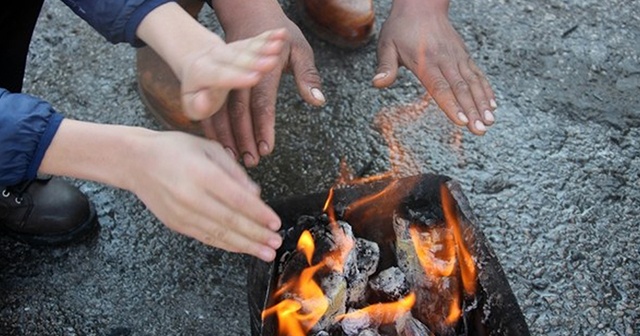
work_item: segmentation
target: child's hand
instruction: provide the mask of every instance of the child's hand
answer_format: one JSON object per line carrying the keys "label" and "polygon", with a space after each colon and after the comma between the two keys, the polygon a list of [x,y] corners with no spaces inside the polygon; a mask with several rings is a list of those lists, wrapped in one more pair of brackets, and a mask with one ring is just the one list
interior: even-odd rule
{"label": "child's hand", "polygon": [[227,44],[221,40],[213,45],[205,46],[199,53],[195,53],[185,58],[186,65],[180,77],[182,83],[181,92],[183,105],[185,114],[192,120],[202,120],[216,113],[225,101],[229,92],[233,89],[242,89],[249,88],[257,84],[265,74],[273,70],[280,62],[280,55],[287,38],[287,32],[283,29],[279,29],[265,32],[261,35]]}
{"label": "child's hand", "polygon": [[149,45],[170,67],[180,81],[183,106],[186,116],[194,120],[202,120],[212,115],[220,109],[231,89],[245,89],[256,85],[264,75],[277,67],[281,61],[281,55],[288,36],[286,29],[279,29],[267,31],[258,36],[252,35],[233,43],[227,44],[218,36],[199,23],[176,3],[170,2],[158,7],[145,16],[138,27],[137,36]]}

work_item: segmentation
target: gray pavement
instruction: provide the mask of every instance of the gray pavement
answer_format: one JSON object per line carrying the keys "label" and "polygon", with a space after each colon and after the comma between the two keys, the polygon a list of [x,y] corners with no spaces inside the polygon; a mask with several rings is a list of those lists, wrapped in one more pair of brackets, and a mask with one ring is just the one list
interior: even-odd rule
{"label": "gray pavement", "polygon": [[[403,173],[436,172],[459,179],[484,231],[500,259],[533,335],[640,335],[640,18],[640,1],[546,0],[453,1],[451,16],[474,57],[490,78],[500,99],[496,125],[483,137],[477,137],[450,124],[409,72],[403,71],[394,87],[380,92],[369,85],[376,63],[374,43],[354,52],[336,49],[309,35],[324,82],[328,103],[323,109],[311,108],[298,98],[291,76],[283,79],[277,111],[277,147],[274,154],[249,173],[261,184],[266,200],[325,190],[336,180],[341,157],[355,169],[373,174],[388,170],[392,164],[403,167]],[[210,248],[166,229],[131,193],[98,184],[74,180],[96,205],[102,229],[97,237],[85,243],[61,249],[32,248],[0,237],[0,335],[250,335],[245,289],[245,257]],[[145,113],[135,90],[134,50],[126,45],[111,46],[58,1],[48,1],[41,16],[30,55],[26,91],[45,98],[70,118],[160,129]],[[395,139],[412,153],[411,157],[390,155],[385,139],[374,121],[377,115],[391,123]],[[390,0],[377,2],[380,21],[384,19]],[[211,10],[205,11],[200,20],[213,23]]]}

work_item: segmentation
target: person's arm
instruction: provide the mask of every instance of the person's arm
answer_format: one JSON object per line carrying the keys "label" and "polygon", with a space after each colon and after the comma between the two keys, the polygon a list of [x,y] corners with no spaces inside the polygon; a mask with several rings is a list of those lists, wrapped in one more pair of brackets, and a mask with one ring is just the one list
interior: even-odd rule
{"label": "person's arm", "polygon": [[61,114],[57,112],[45,101],[26,94],[12,93],[0,87],[0,186],[11,186],[36,177],[40,163],[63,118]]}
{"label": "person's arm", "polygon": [[463,41],[448,19],[449,0],[394,0],[390,14],[381,30],[378,45],[378,67],[373,80],[374,86],[381,88],[394,84],[399,66],[405,66],[414,73],[447,116],[455,123],[461,126],[467,126],[469,130],[475,134],[482,135],[495,120],[494,112],[496,108],[495,95],[486,77],[469,55]]}
{"label": "person's arm", "polygon": [[163,223],[175,231],[195,238],[206,244],[232,251],[250,254],[267,261],[273,260],[276,248],[281,244],[281,237],[273,231],[280,227],[280,218],[260,199],[259,189],[250,179],[239,165],[230,159],[219,144],[180,132],[159,132],[133,127],[96,124],[71,120],[63,120],[40,165],[40,173],[67,176],[100,182],[128,190],[136,194]]}
{"label": "person's arm", "polygon": [[141,22],[147,15],[158,7],[164,4],[175,2],[175,0],[102,0],[98,1],[94,0],[62,0],[74,13],[80,17],[110,42],[115,44],[125,42],[135,46],[140,46],[144,43],[139,40],[136,34],[137,29]]}
{"label": "person's arm", "polygon": [[249,178],[241,167],[227,155],[219,144],[193,136],[176,132],[157,132],[140,128],[97,124],[64,119],[46,101],[24,94],[16,94],[0,89],[0,186],[9,186],[36,177],[37,173],[67,176],[104,183],[131,191],[137,195],[164,224],[176,231],[198,239],[204,243],[231,251],[250,254],[267,261],[272,260],[281,242],[280,236],[275,232],[280,226],[280,218],[260,199],[259,189]]}

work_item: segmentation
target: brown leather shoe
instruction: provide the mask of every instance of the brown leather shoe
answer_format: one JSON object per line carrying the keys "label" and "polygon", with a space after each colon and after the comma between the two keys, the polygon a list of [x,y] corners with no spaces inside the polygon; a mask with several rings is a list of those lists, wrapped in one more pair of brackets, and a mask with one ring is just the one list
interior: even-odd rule
{"label": "brown leather shoe", "polygon": [[[137,50],[136,61],[137,71],[138,91],[142,101],[146,107],[148,112],[165,127],[173,130],[177,130],[193,134],[202,135],[202,129],[199,123],[191,121],[183,114],[180,92],[180,82],[166,62],[154,51],[149,47],[144,47]],[[188,12],[196,18],[204,3],[204,0],[179,0],[178,3]]]}
{"label": "brown leather shoe", "polygon": [[25,182],[15,186],[0,188],[0,232],[20,241],[33,245],[60,245],[79,241],[87,237],[99,228],[95,210],[91,203],[82,192],[72,185],[60,179],[39,178],[34,180]]}
{"label": "brown leather shoe", "polygon": [[304,23],[321,38],[340,47],[354,48],[364,45],[370,41],[375,31],[375,12],[372,0],[297,0],[299,9]]}

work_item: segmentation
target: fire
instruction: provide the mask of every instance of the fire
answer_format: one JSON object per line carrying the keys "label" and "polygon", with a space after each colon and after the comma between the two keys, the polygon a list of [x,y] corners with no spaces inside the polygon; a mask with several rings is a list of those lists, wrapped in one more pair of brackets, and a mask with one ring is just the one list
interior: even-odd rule
{"label": "fire", "polygon": [[[279,303],[263,311],[263,318],[276,313],[279,327],[279,335],[304,336],[322,319],[330,304],[321,287],[313,278],[320,269],[330,269],[335,272],[343,273],[344,261],[355,244],[354,240],[347,236],[337,221],[333,205],[335,190],[331,188],[323,209],[330,219],[330,228],[335,245],[335,249],[325,254],[320,262],[313,266],[313,257],[315,250],[314,238],[309,231],[304,231],[298,240],[297,249],[306,259],[308,266],[300,274],[281,286],[275,294],[280,299]],[[444,183],[440,190],[445,221],[445,228],[428,228],[415,224],[409,225],[409,234],[419,261],[427,276],[436,278],[457,277],[461,280],[461,288],[453,288],[450,296],[447,300],[447,313],[441,317],[445,324],[453,326],[458,322],[463,313],[462,309],[463,293],[470,296],[475,294],[477,279],[477,271],[474,260],[464,240],[460,222],[457,215],[455,201]],[[399,301],[373,304],[356,311],[336,316],[335,321],[366,319],[374,325],[382,325],[392,323],[412,310],[416,300],[416,294],[412,292]],[[384,195],[397,192],[397,181],[393,181],[380,192],[358,200],[349,205],[349,209],[365,208],[369,207],[374,208],[382,202],[382,207],[397,206],[396,197],[390,203]]]}
{"label": "fire", "polygon": [[[263,319],[270,315],[275,313],[278,319],[279,331],[279,335],[298,336],[305,336],[310,329],[321,319],[329,307],[329,303],[321,288],[313,277],[321,268],[325,267],[324,261],[318,264],[311,266],[303,270],[298,278],[295,278],[285,284],[275,293],[277,298],[286,294],[290,296],[277,304],[263,311],[262,316]],[[315,246],[312,235],[305,229],[298,242],[297,249],[305,255],[306,259],[310,266]]]}
{"label": "fire", "polygon": [[[442,277],[451,276],[454,272],[456,263],[455,248],[455,244],[450,234],[443,242],[425,239],[416,226],[412,226],[409,230],[420,263],[426,274]],[[444,252],[443,258],[439,258],[436,254],[438,252]],[[430,238],[431,235],[426,235]]]}
{"label": "fire", "polygon": [[[428,276],[439,278],[443,277],[456,276],[456,271],[459,273],[465,293],[472,296],[475,292],[477,272],[473,258],[470,253],[462,236],[462,232],[455,208],[455,203],[446,186],[442,185],[440,190],[445,221],[447,229],[425,229],[423,233],[418,225],[413,225],[408,229],[420,264]],[[455,289],[450,299],[449,313],[445,320],[448,325],[455,325],[462,314],[461,307],[461,293]]]}
{"label": "fire", "polygon": [[327,199],[323,208],[323,212],[330,218],[330,229],[337,248],[336,250],[329,252],[325,258],[326,264],[333,270],[340,273],[343,273],[344,264],[349,253],[355,245],[354,241],[348,237],[344,233],[337,223],[335,212],[333,205],[334,193],[334,188],[330,188]]}
{"label": "fire", "polygon": [[395,302],[387,303],[381,303],[370,305],[362,309],[347,314],[343,314],[336,317],[337,322],[345,319],[366,319],[370,320],[372,325],[377,325],[390,324],[409,312],[415,303],[416,299],[416,295],[410,292],[407,296]]}
{"label": "fire", "polygon": [[286,291],[292,290],[294,299],[288,298],[281,301],[276,305],[263,311],[262,316],[263,319],[275,312],[278,318],[279,330],[279,335],[300,336],[305,336],[310,329],[322,318],[328,307],[329,303],[319,285],[313,279],[313,275],[325,265],[320,264],[306,269],[300,274],[299,280],[289,283],[278,291],[276,295],[281,295]]}
{"label": "fire", "polygon": [[463,284],[466,294],[471,295],[476,292],[476,284],[477,272],[473,258],[466,245],[462,236],[461,228],[455,208],[455,202],[452,197],[446,186],[442,185],[441,190],[442,206],[447,227],[453,232],[458,260],[459,260],[460,271]]}
{"label": "fire", "polygon": [[462,311],[460,307],[460,297],[458,293],[455,293],[452,298],[449,308],[449,312],[445,322],[450,325],[455,325],[462,314]]}
{"label": "fire", "polygon": [[315,245],[312,236],[309,231],[305,230],[300,237],[297,245],[297,249],[302,252],[305,256],[309,265],[311,265],[312,261],[313,253],[315,249]]}

